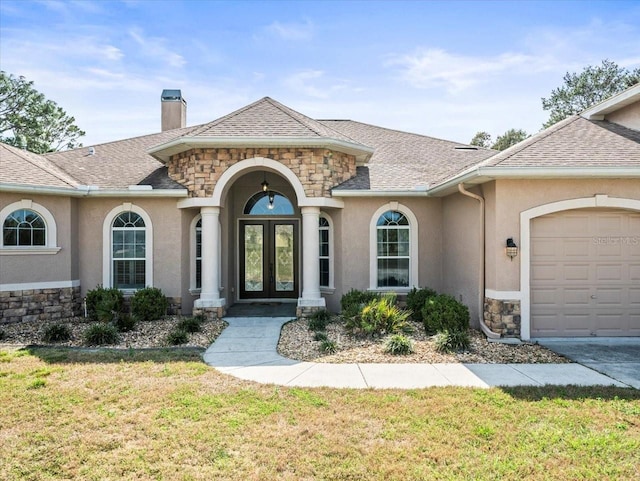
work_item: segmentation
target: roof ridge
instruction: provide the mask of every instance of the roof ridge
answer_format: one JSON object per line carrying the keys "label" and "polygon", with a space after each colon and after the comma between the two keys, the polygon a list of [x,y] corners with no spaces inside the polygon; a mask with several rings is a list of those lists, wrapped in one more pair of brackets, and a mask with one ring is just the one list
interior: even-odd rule
{"label": "roof ridge", "polygon": [[179,136],[184,137],[188,135],[196,135],[202,131],[206,130],[217,125],[223,121],[230,119],[253,107],[266,100],[270,100],[269,96],[265,96],[253,102],[238,109],[223,116],[208,122],[195,127],[191,130]]}
{"label": "roof ridge", "polygon": [[[70,186],[75,187],[81,183],[70,174],[56,165],[43,154],[38,154],[28,151],[23,151],[23,150],[0,141],[0,145],[7,150],[26,161],[32,165],[42,170],[55,177],[59,180],[70,185]],[[38,162],[30,156],[37,156]],[[45,164],[40,164],[41,159]]]}
{"label": "roof ridge", "polygon": [[[423,138],[444,142],[451,144],[465,146],[471,146],[471,144],[449,140],[424,134],[385,127],[365,122],[349,119],[318,119],[318,122],[349,122],[387,131],[394,132],[405,135],[416,136]],[[490,151],[494,149],[478,146],[473,146],[480,150]]]}
{"label": "roof ridge", "polygon": [[502,151],[498,152],[494,155],[477,164],[476,167],[480,167],[495,162],[496,157],[501,157],[495,165],[498,165],[506,160],[543,140],[558,131],[563,129],[574,122],[580,119],[580,115],[575,114],[555,124],[548,128],[538,132],[532,135],[526,139]]}

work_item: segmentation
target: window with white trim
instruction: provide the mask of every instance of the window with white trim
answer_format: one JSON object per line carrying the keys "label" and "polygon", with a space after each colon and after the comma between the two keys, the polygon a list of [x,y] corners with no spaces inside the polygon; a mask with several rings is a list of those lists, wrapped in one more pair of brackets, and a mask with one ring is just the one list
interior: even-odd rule
{"label": "window with white trim", "polygon": [[325,215],[323,213],[319,218],[319,286],[327,288],[332,287],[331,251],[332,250],[331,241],[331,226],[329,221]]}
{"label": "window with white trim", "polygon": [[120,213],[114,220],[111,228],[112,238],[112,257],[113,287],[126,290],[144,288],[146,284],[146,227],[143,218],[137,213],[130,211]]}
{"label": "window with white trim", "polygon": [[411,258],[410,225],[408,220],[402,212],[390,210],[382,214],[376,222],[376,237],[377,287],[381,288],[394,287],[410,287]]}
{"label": "window with white trim", "polygon": [[42,217],[36,212],[30,209],[20,209],[10,213],[5,219],[3,223],[3,246],[46,246],[46,225]]}
{"label": "window with white trim", "polygon": [[55,219],[49,210],[42,205],[28,199],[24,199],[5,206],[0,211],[0,221],[2,225],[2,234],[0,238],[0,255],[55,254],[61,250],[57,245],[57,231]]}

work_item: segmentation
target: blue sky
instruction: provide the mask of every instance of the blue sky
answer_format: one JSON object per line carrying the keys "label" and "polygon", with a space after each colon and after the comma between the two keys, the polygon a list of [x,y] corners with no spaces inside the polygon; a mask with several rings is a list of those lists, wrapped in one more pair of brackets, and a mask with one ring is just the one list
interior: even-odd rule
{"label": "blue sky", "polygon": [[640,67],[640,1],[539,2],[301,1],[176,2],[135,0],[119,1],[1,1],[0,6],[0,69],[35,81],[35,87],[64,108],[88,134],[82,141],[88,145],[159,131],[160,119],[160,94],[163,88],[180,88],[188,104],[188,126],[210,121],[267,95],[313,118],[346,118],[467,143],[475,132],[485,130],[495,136],[513,127],[535,133],[548,117],[539,100],[561,84],[566,71],[578,72],[607,58],[627,68]]}

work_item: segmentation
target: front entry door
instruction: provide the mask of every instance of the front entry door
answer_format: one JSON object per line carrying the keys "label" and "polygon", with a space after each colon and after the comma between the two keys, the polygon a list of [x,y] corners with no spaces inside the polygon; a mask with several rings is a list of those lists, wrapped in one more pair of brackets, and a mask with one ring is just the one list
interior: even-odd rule
{"label": "front entry door", "polygon": [[297,267],[298,249],[298,222],[293,220],[248,220],[240,222],[240,299],[298,298],[298,271]]}

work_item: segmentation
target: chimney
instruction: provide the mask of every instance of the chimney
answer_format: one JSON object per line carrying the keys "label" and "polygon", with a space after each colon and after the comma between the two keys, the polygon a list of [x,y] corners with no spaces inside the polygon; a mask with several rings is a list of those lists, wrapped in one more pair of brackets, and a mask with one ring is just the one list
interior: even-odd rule
{"label": "chimney", "polygon": [[161,100],[161,131],[164,131],[178,128],[182,128],[186,126],[186,101],[182,98],[181,91],[176,89],[166,89],[162,91]]}

